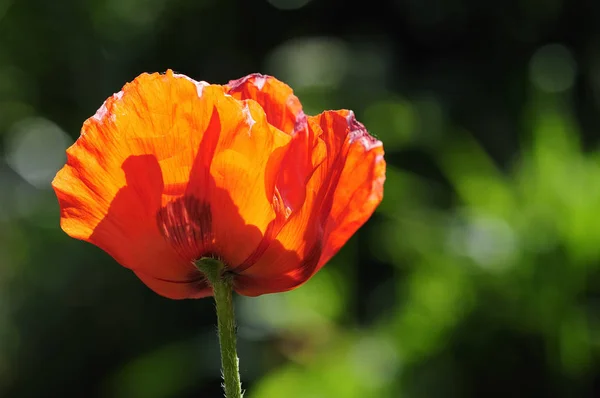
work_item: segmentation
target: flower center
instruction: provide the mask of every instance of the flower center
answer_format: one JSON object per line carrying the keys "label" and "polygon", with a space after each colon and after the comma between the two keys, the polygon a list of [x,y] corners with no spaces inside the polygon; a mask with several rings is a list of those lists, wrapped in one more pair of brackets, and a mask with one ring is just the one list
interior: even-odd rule
{"label": "flower center", "polygon": [[214,244],[214,235],[212,229],[212,216],[210,204],[195,197],[191,196],[184,196],[168,203],[159,210],[156,215],[157,224],[162,235],[186,261],[194,261],[211,254]]}

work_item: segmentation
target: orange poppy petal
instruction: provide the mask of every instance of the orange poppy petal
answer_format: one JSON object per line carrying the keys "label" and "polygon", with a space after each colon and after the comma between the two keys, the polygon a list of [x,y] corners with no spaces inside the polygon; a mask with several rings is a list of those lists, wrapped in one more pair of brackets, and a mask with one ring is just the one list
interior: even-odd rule
{"label": "orange poppy petal", "polygon": [[307,195],[303,207],[292,215],[260,259],[237,278],[236,290],[242,294],[251,296],[293,289],[303,283],[331,258],[347,240],[370,216],[381,199],[385,169],[382,144],[370,136],[361,124],[356,121],[351,111],[325,112],[318,116],[309,118],[309,129],[319,138],[321,145],[315,148],[315,152],[326,150],[326,157],[316,155],[323,160],[313,172],[306,188]]}
{"label": "orange poppy petal", "polygon": [[[182,97],[197,95],[195,88],[186,92],[184,87],[173,87],[167,91],[157,83],[160,75],[143,75],[107,100],[94,116],[84,123],[81,136],[74,145],[67,150],[67,164],[56,176],[53,183],[61,209],[61,227],[72,237],[88,241],[102,248],[123,265],[133,270],[144,270],[156,277],[174,280],[185,280],[195,272],[193,265],[179,257],[161,235],[155,221],[157,211],[161,205],[163,188],[166,181],[159,162],[171,155],[164,149],[164,133],[152,134],[151,124],[158,123],[159,118],[152,115],[145,119],[139,117],[136,111],[156,105],[145,101],[140,92],[142,87],[158,95],[169,96],[174,93]],[[161,125],[154,129],[161,132]]]}
{"label": "orange poppy petal", "polygon": [[[210,169],[210,173],[215,182],[217,189],[212,193],[210,201],[212,207],[213,227],[217,244],[216,251],[232,269],[249,257],[259,244],[269,225],[284,210],[274,205],[275,185],[277,176],[291,137],[269,125],[264,112],[254,100],[244,100],[242,119],[237,118],[232,114],[221,118],[221,135],[226,131],[238,131],[228,137],[220,137],[221,148],[217,147]],[[227,98],[232,106],[240,102],[232,98]],[[196,173],[192,173],[191,185]],[[223,109],[225,105],[221,104],[219,109]]]}
{"label": "orange poppy petal", "polygon": [[221,86],[210,86],[168,71],[165,75],[143,74],[106,101],[97,113],[84,123],[81,136],[67,152],[68,162],[52,182],[61,206],[61,225],[69,235],[93,243],[108,252],[121,264],[135,271],[148,286],[159,293],[171,298],[196,297],[206,294],[205,286],[197,283],[200,273],[191,262],[200,255],[219,253],[230,265],[246,257],[254,250],[267,226],[277,215],[272,203],[277,168],[285,153],[289,136],[269,126],[260,107],[253,101],[239,101],[225,94]]}
{"label": "orange poppy petal", "polygon": [[273,77],[259,74],[252,74],[242,78],[231,81],[225,86],[225,90],[234,97],[243,100],[250,99],[256,101],[264,109],[269,123],[278,129],[292,136],[290,147],[283,162],[278,170],[275,194],[279,205],[284,213],[290,213],[296,209],[304,202],[305,194],[305,186],[313,169],[312,148],[314,144],[314,137],[310,137],[307,127],[307,119],[302,109],[302,105],[289,86]]}
{"label": "orange poppy petal", "polygon": [[203,276],[197,277],[189,281],[174,281],[158,279],[148,275],[140,271],[134,273],[138,278],[154,291],[162,296],[174,299],[199,298],[207,297],[212,295],[212,288],[207,283]]}
{"label": "orange poppy petal", "polygon": [[319,144],[317,137],[307,128],[307,119],[302,110],[302,106],[290,87],[273,77],[257,74],[253,74],[230,82],[225,88],[228,93],[236,98],[243,100],[249,99],[257,102],[264,109],[269,123],[274,127],[290,135],[291,141],[279,166],[276,170],[276,182],[274,192],[274,205],[277,210],[278,216],[269,225],[259,246],[235,271],[241,272],[252,265],[264,252],[266,248],[285,223],[289,215],[297,211],[304,203],[306,192],[306,185],[317,164],[321,162],[326,152],[314,150]]}
{"label": "orange poppy petal", "polygon": [[259,74],[251,74],[243,78],[231,81],[224,87],[227,93],[238,99],[251,99],[259,103],[265,112],[269,123],[280,130],[288,134],[292,135],[296,132],[306,127],[306,119],[300,102],[289,86],[273,77]]}
{"label": "orange poppy petal", "polygon": [[[321,268],[371,216],[383,198],[383,187],[385,180],[386,164],[384,158],[384,152],[382,143],[370,136],[362,124],[357,121],[352,112],[340,111],[336,112],[326,112],[318,116],[322,128],[335,128],[336,120],[346,119],[351,130],[348,139],[349,147],[345,163],[333,196],[333,203],[324,228],[324,234],[327,238],[318,264],[317,269]],[[339,129],[332,132],[339,136],[343,130]]]}

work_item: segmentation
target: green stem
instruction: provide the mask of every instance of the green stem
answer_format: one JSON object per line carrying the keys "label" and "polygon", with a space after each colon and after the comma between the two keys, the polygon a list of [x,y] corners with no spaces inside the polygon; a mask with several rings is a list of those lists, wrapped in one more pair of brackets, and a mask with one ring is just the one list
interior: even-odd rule
{"label": "green stem", "polygon": [[222,370],[224,380],[225,398],[242,398],[241,385],[239,371],[239,363],[236,346],[236,340],[235,321],[232,294],[232,279],[222,274],[225,267],[221,261],[211,258],[205,257],[197,261],[196,265],[206,276],[213,289],[216,306],[218,322],[218,332],[220,345]]}

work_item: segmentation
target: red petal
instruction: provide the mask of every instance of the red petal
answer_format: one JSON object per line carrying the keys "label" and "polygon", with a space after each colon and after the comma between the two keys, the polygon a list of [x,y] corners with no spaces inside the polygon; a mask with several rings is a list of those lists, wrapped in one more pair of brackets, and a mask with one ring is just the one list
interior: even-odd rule
{"label": "red petal", "polygon": [[203,275],[198,276],[194,279],[187,281],[175,281],[159,279],[139,271],[135,272],[136,276],[150,288],[157,293],[165,297],[173,299],[201,298],[213,295],[212,288],[207,283]]}
{"label": "red petal", "polygon": [[385,180],[385,171],[386,167],[382,143],[370,136],[364,126],[356,120],[352,112],[337,111],[339,112],[326,112],[316,117],[326,134],[333,134],[339,137],[344,135],[344,120],[349,128],[346,139],[349,146],[342,172],[333,195],[333,203],[324,226],[325,244],[317,268],[321,268],[370,217],[383,198],[383,187]]}
{"label": "red petal", "polygon": [[277,209],[278,217],[269,225],[259,246],[235,271],[241,272],[256,262],[279,232],[290,214],[299,210],[305,200],[306,192],[306,185],[317,164],[321,162],[324,155],[323,151],[314,150],[320,143],[314,133],[307,128],[307,119],[302,110],[301,104],[289,86],[273,77],[257,74],[253,74],[231,82],[225,87],[230,95],[243,100],[256,101],[264,109],[269,123],[278,129],[290,134],[292,139],[283,159],[277,168],[273,169],[276,173],[276,181],[273,200],[274,207]]}
{"label": "red petal", "polygon": [[319,136],[322,144],[315,147],[314,154],[318,159],[323,157],[319,152],[326,151],[326,156],[315,170],[306,186],[307,197],[301,209],[293,214],[260,259],[237,278],[236,290],[242,294],[250,296],[293,289],[303,283],[330,259],[349,238],[370,216],[381,200],[385,170],[382,144],[370,136],[350,111],[330,111],[309,119],[309,129]]}
{"label": "red petal", "polygon": [[284,132],[291,135],[300,130],[306,128],[306,119],[300,102],[289,86],[273,77],[259,74],[252,74],[245,77],[231,81],[225,87],[227,93],[238,99],[251,99],[259,103],[266,113],[268,122],[275,127]]}

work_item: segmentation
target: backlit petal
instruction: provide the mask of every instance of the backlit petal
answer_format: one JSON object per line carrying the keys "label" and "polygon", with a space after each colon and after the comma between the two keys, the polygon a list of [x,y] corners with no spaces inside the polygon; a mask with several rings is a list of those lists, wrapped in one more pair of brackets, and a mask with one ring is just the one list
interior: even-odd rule
{"label": "backlit petal", "polygon": [[183,146],[177,147],[166,138],[171,126],[166,122],[156,98],[162,101],[178,98],[184,103],[197,94],[194,86],[187,83],[167,87],[159,82],[166,77],[157,75],[143,75],[107,100],[94,116],[84,123],[81,136],[73,146],[67,150],[67,164],[57,175],[53,182],[61,207],[61,224],[66,233],[76,238],[87,240],[103,249],[123,265],[133,270],[142,270],[156,277],[179,282],[187,280],[197,273],[192,264],[180,257],[162,236],[156,225],[156,213],[162,204],[164,187],[172,177],[184,182],[186,177],[183,172],[178,176],[162,173],[160,162],[168,161],[171,156],[184,150]]}
{"label": "backlit petal", "polygon": [[[241,116],[231,112],[227,118],[221,117],[221,135],[210,169],[210,173],[218,189],[212,193],[210,200],[213,211],[213,225],[217,246],[216,251],[232,269],[249,257],[259,244],[269,225],[282,210],[273,205],[275,181],[291,137],[274,128],[268,124],[264,113],[258,104],[251,100],[245,100]],[[228,101],[237,106],[238,101],[229,96]],[[238,132],[226,137],[226,131]],[[192,173],[190,185],[194,180],[196,173]],[[240,215],[246,225],[240,225]],[[225,108],[224,103],[219,109]]]}
{"label": "backlit petal", "polygon": [[254,250],[267,226],[277,215],[272,202],[277,169],[285,153],[289,136],[269,126],[264,113],[255,101],[239,101],[225,94],[221,86],[210,86],[170,72],[164,75],[144,74],[125,86],[121,92],[108,99],[95,115],[84,123],[81,136],[67,152],[68,162],[52,182],[61,206],[61,225],[70,236],[92,242],[109,253],[121,264],[135,271],[146,284],[159,293],[172,298],[199,297],[207,294],[199,272],[192,263],[198,256],[217,251],[230,264],[243,260]]}
{"label": "backlit petal", "polygon": [[[292,215],[260,259],[237,279],[236,291],[246,295],[255,295],[292,289],[303,283],[331,258],[347,240],[370,216],[381,199],[385,167],[381,143],[370,136],[350,111],[325,112],[318,116],[309,118],[309,128],[321,143],[314,148],[315,157],[320,160],[306,185],[306,199],[302,207]],[[326,151],[326,157],[316,154]]]}
{"label": "backlit petal", "polygon": [[333,195],[333,203],[324,226],[324,234],[326,238],[317,269],[322,267],[370,217],[383,198],[383,185],[385,181],[385,171],[386,167],[382,143],[370,136],[362,124],[355,120],[353,112],[343,111],[336,112],[326,112],[316,117],[319,121],[322,128],[332,134],[339,136],[345,135],[343,119],[347,122],[350,132],[347,138],[349,146],[342,172]]}
{"label": "backlit petal", "polygon": [[257,102],[264,109],[269,123],[280,130],[290,135],[306,127],[306,119],[300,102],[289,86],[273,77],[259,74],[252,74],[243,78],[231,81],[225,87],[228,93],[238,99],[251,99]]}
{"label": "backlit petal", "polygon": [[257,74],[254,74],[232,81],[225,87],[228,93],[238,99],[255,101],[264,109],[268,122],[273,126],[291,136],[291,141],[278,168],[274,170],[275,174],[274,205],[277,210],[278,216],[269,225],[259,246],[235,271],[242,272],[257,261],[286,222],[289,215],[299,210],[305,201],[306,193],[306,185],[316,167],[323,159],[326,154],[324,150],[316,150],[321,144],[315,134],[307,128],[307,118],[302,110],[302,106],[290,87],[273,77]]}

